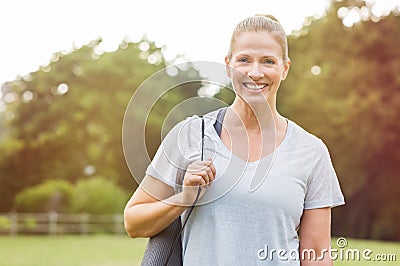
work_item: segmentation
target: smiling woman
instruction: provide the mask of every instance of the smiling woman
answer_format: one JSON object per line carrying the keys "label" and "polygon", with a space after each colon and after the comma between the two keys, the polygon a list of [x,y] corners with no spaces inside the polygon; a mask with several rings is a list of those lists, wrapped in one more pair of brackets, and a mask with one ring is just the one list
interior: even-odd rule
{"label": "smiling woman", "polygon": [[[281,253],[268,257],[256,255],[260,248],[266,247],[270,250],[282,250],[287,253],[293,250],[313,249],[318,257],[324,249],[330,249],[330,229],[331,207],[344,204],[344,199],[326,147],[323,142],[277,112],[276,95],[281,83],[288,75],[290,64],[285,33],[280,23],[272,16],[257,15],[241,21],[233,32],[230,49],[225,59],[227,76],[231,79],[236,98],[231,106],[208,113],[201,120],[198,116],[191,117],[180,123],[166,136],[148,168],[144,179],[127,204],[125,211],[125,227],[130,237],[151,237],[157,235],[179,216],[188,217],[182,238],[182,253],[183,265],[264,265],[268,259],[268,265],[317,265],[332,265],[328,255],[318,262],[315,258],[283,257]],[[216,147],[214,157],[203,160],[198,146],[205,138],[211,140]],[[183,186],[176,184],[176,176],[183,175]],[[188,207],[197,202],[197,206],[188,213]],[[199,133],[203,120],[205,125],[203,134]],[[301,238],[297,236],[301,227]]]}
{"label": "smiling woman", "polygon": [[[232,78],[234,88],[239,96],[245,98],[249,104],[253,101],[249,97],[255,97],[263,102],[266,99],[271,107],[275,109],[276,94],[282,80],[284,80],[289,70],[290,62],[280,44],[272,33],[268,32],[244,32],[239,34],[235,37],[234,50],[229,53],[225,60],[228,67],[228,76]],[[253,93],[262,93],[265,99],[256,94]]]}

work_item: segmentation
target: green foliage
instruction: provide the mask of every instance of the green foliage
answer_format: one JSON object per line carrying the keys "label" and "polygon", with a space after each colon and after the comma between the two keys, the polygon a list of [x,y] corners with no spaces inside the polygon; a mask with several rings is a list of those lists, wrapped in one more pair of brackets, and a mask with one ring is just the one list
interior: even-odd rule
{"label": "green foliage", "polygon": [[10,219],[6,216],[2,216],[4,215],[0,216],[0,230],[9,230],[10,226],[11,228],[11,223]]}
{"label": "green foliage", "polygon": [[290,54],[292,65],[288,78],[284,83],[279,95],[279,105],[284,114],[298,122],[306,128],[320,137],[328,144],[346,199],[347,204],[334,212],[333,233],[363,238],[400,239],[400,231],[397,225],[400,215],[398,207],[400,203],[399,184],[397,174],[400,170],[398,162],[400,158],[400,129],[398,121],[400,120],[400,80],[397,75],[400,71],[400,39],[396,37],[400,35],[400,17],[394,13],[376,23],[370,20],[361,22],[348,29],[344,27],[336,14],[340,7],[364,7],[365,1],[336,1],[324,17],[318,20],[310,18],[311,24],[289,38]]}
{"label": "green foliage", "polygon": [[226,87],[224,87],[215,95],[215,99],[216,98],[220,100],[225,103],[230,104],[228,105],[232,104],[235,98],[235,93],[230,89]]}
{"label": "green foliage", "polygon": [[30,217],[25,220],[23,225],[22,225],[25,230],[35,230],[37,228],[38,224],[37,220],[33,217]]}
{"label": "green foliage", "polygon": [[[23,189],[53,178],[74,182],[88,175],[84,171],[89,165],[95,170],[95,174],[108,177],[129,192],[133,191],[136,185],[126,164],[122,148],[122,123],[126,107],[135,90],[151,75],[164,68],[167,63],[162,56],[162,48],[156,47],[153,42],[144,39],[138,43],[122,42],[118,50],[111,53],[98,53],[99,39],[67,54],[55,53],[50,64],[27,76],[5,84],[2,88],[3,95],[10,93],[14,95],[15,101],[6,104],[6,111],[10,117],[7,122],[9,130],[7,136],[3,136],[4,142],[0,142],[0,211],[10,211],[14,196]],[[160,141],[161,116],[169,109],[189,95],[195,95],[200,84],[195,84],[182,90],[176,89],[153,111],[149,121],[152,129],[145,133],[150,140],[149,153],[154,153]],[[154,86],[167,86],[187,75],[196,76],[198,72],[190,68],[184,71],[179,69],[176,77],[158,81]],[[146,51],[139,50],[139,44],[146,42],[150,48]],[[158,59],[151,64],[147,59],[152,54]],[[132,135],[132,143],[136,136]],[[137,111],[142,107],[137,106]],[[142,115],[148,115],[143,111]]]}
{"label": "green foliage", "polygon": [[65,212],[68,210],[72,194],[72,185],[65,181],[61,180],[49,180],[39,185],[29,187],[18,193],[15,199],[14,205],[14,209],[19,212],[47,212],[52,211],[61,212]]}
{"label": "green foliage", "polygon": [[75,187],[71,204],[71,212],[74,213],[103,214],[111,214],[122,213],[128,198],[126,193],[112,181],[99,177],[91,177],[93,178],[79,180]]}

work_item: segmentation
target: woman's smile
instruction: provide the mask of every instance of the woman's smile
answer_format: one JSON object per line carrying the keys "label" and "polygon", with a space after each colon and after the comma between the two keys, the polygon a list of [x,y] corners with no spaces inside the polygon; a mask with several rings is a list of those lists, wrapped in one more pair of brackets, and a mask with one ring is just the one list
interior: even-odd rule
{"label": "woman's smile", "polygon": [[262,92],[269,87],[269,84],[265,83],[257,83],[259,84],[245,82],[241,84],[249,91],[254,92]]}

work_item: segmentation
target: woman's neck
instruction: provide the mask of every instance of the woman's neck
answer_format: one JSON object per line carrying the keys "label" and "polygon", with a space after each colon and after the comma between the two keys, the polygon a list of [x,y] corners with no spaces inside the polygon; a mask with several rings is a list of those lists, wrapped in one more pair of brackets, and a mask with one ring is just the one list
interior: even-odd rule
{"label": "woman's neck", "polygon": [[272,103],[272,104],[266,102],[262,104],[256,105],[250,105],[243,100],[239,97],[236,97],[231,107],[235,113],[237,118],[232,120],[234,126],[244,126],[247,131],[257,131],[273,129],[274,131],[277,127],[279,128],[283,121],[286,125],[285,119],[277,112],[276,108],[276,104]]}

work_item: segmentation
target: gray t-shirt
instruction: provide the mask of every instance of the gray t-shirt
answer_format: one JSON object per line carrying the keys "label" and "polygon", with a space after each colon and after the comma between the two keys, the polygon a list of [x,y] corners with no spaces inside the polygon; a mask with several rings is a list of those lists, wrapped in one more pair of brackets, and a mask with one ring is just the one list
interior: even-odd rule
{"label": "gray t-shirt", "polygon": [[[195,207],[186,225],[182,239],[184,265],[300,265],[298,252],[299,248],[298,230],[303,210],[326,207],[332,207],[344,204],[344,199],[327,149],[322,141],[289,120],[287,132],[282,142],[273,153],[255,162],[246,162],[230,152],[220,139],[213,126],[217,111],[205,115],[205,137],[204,146],[205,158],[212,158],[217,171],[216,179],[206,191],[199,205]],[[188,164],[200,158],[201,144],[201,119],[195,115],[181,122],[173,128],[163,141],[146,173],[174,187],[176,193],[181,189],[176,183],[176,176],[182,175]]]}

